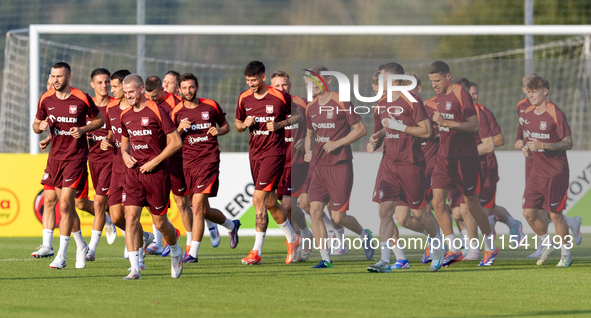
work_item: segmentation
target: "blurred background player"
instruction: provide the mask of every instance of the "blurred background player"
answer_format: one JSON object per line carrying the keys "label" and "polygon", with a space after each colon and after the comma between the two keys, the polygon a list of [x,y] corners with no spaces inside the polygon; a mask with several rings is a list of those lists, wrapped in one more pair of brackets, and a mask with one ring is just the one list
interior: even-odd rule
{"label": "blurred background player", "polygon": [[[306,116],[307,133],[305,143],[305,161],[310,162],[315,157],[316,163],[309,187],[310,212],[314,236],[322,258],[314,268],[332,268],[333,266],[327,246],[328,235],[324,222],[324,207],[330,202],[331,217],[340,225],[353,231],[365,242],[364,247],[367,260],[372,259],[374,250],[370,245],[371,237],[371,231],[364,229],[359,223],[356,218],[347,214],[353,182],[352,152],[350,144],[366,135],[366,129],[359,115],[351,111],[351,103],[339,101],[338,93],[328,90],[331,80],[330,76],[320,76],[321,71],[329,71],[326,67],[320,65],[311,69],[308,75],[316,79],[311,87],[314,100],[307,105]],[[321,82],[322,87],[316,83]],[[325,111],[321,111],[321,105]]]}
{"label": "blurred background player", "polygon": [[[304,151],[305,120],[285,127],[286,159],[281,179],[277,189],[277,196],[285,210],[296,233],[300,235],[302,239],[296,253],[295,262],[308,260],[311,250],[311,243],[304,248],[302,244],[304,238],[312,239],[312,233],[308,230],[304,212],[297,203],[297,199],[300,193],[302,186],[307,174],[309,164],[303,161]],[[271,78],[271,86],[279,91],[290,94],[291,84],[289,76],[285,71],[276,71]],[[300,97],[291,95],[292,107],[297,107],[300,113],[304,114],[306,110],[306,102]]]}
{"label": "blurred background player", "polygon": [[162,81],[162,87],[166,93],[167,93],[180,96],[181,94],[179,90],[180,84],[180,75],[177,71],[171,70],[165,74],[165,75]]}
{"label": "blurred background player", "polygon": [[[101,68],[97,68],[90,74],[91,80],[90,84],[96,94],[92,99],[106,122],[102,127],[87,135],[89,146],[89,152],[88,163],[94,189],[95,189],[94,206],[94,219],[92,227],[91,239],[89,243],[89,250],[86,256],[86,261],[94,261],[96,250],[104,227],[107,237],[108,244],[113,244],[116,238],[117,234],[115,227],[106,211],[108,206],[108,195],[110,186],[113,163],[113,150],[103,151],[100,146],[102,141],[107,137],[108,131],[106,124],[108,120],[106,114],[109,103],[115,103],[115,99],[109,96],[110,84],[110,73],[107,69]],[[87,118],[88,124],[91,118]]]}
{"label": "blurred background player", "polygon": [[[256,211],[256,233],[254,246],[249,255],[241,260],[242,264],[249,265],[259,265],[261,261],[261,254],[268,223],[268,210],[287,238],[287,250],[286,265],[294,260],[299,243],[299,236],[294,231],[283,206],[278,203],[275,192],[279,183],[284,168],[286,149],[284,128],[302,120],[302,115],[297,111],[293,113],[291,107],[291,99],[289,95],[266,85],[265,65],[258,61],[252,61],[246,67],[244,73],[249,89],[240,94],[236,111],[236,117],[235,126],[238,132],[243,132],[248,128],[250,133],[249,146],[249,157],[252,177],[255,184],[255,189],[253,197],[253,204]],[[293,115],[288,118],[289,114]]]}
{"label": "blurred background player", "polygon": [[[73,226],[75,222],[79,223],[79,218],[75,210],[75,200],[76,190],[83,190],[87,178],[86,163],[88,156],[88,145],[84,135],[101,127],[104,123],[103,118],[89,96],[81,91],[70,86],[71,68],[67,63],[60,62],[53,65],[51,72],[51,77],[54,82],[53,88],[41,96],[33,128],[35,133],[40,134],[49,128],[52,144],[42,184],[54,187],[59,198],[61,218],[60,225],[60,248],[54,261],[50,264],[50,268],[61,269],[66,267],[66,252]],[[77,233],[74,237],[78,247],[76,261],[76,268],[83,268],[86,264],[85,257],[88,251],[88,247],[82,238],[81,233]],[[86,126],[86,115],[92,119],[91,123]]]}
{"label": "blurred background player", "polygon": [[561,240],[561,258],[556,267],[569,267],[572,262],[570,251],[574,239],[568,235],[568,226],[565,221],[562,212],[566,205],[569,182],[569,166],[566,151],[572,149],[573,142],[571,136],[571,131],[564,113],[554,104],[547,100],[550,86],[548,80],[539,76],[533,76],[527,84],[527,96],[532,106],[528,107],[523,115],[525,122],[522,132],[529,139],[521,150],[526,157],[532,156],[532,166],[523,196],[524,217],[543,243],[544,247],[537,265],[542,265],[548,262],[550,255],[555,251],[554,240],[549,238],[548,231],[548,223],[543,222],[538,215],[538,209],[543,208],[549,212],[557,234]]}
{"label": "blurred background player", "polygon": [[164,109],[145,97],[143,80],[138,74],[130,74],[123,80],[123,90],[128,103],[131,107],[124,110],[121,116],[122,134],[122,144],[121,149],[123,160],[127,168],[124,184],[124,189],[122,201],[125,207],[126,225],[126,244],[128,248],[131,267],[131,273],[123,279],[132,280],[141,279],[139,255],[143,253],[140,242],[142,229],[140,222],[141,211],[144,206],[148,206],[153,222],[171,247],[171,277],[176,278],[180,277],[182,270],[182,250],[178,245],[174,226],[170,222],[167,217],[169,203],[170,179],[167,159],[182,146],[176,127]]}
{"label": "blurred background player", "polygon": [[[492,241],[492,233],[488,219],[479,202],[480,185],[478,149],[473,135],[479,131],[478,117],[469,93],[459,85],[451,83],[451,77],[449,66],[440,60],[432,63],[428,69],[429,78],[437,95],[435,101],[438,107],[438,111],[434,112],[433,119],[439,126],[440,143],[437,161],[433,173],[433,206],[443,234],[453,242],[454,237],[451,218],[444,206],[444,202],[450,189],[457,185],[465,199],[469,211],[476,221],[484,236],[485,246],[484,258],[478,266],[491,266],[498,255],[498,250]],[[459,252],[450,243],[452,252]]]}
{"label": "blurred background player", "polygon": [[[388,97],[386,90],[381,90],[385,92],[374,108],[374,132],[366,149],[371,153],[384,142],[384,149],[374,192],[374,201],[379,202],[381,260],[377,263],[366,268],[371,272],[388,272],[392,270],[405,269],[411,267],[402,249],[397,246],[399,237],[394,220],[395,209],[398,202],[405,201],[410,208],[414,217],[424,223],[424,227],[429,229],[428,234],[434,237],[438,237],[437,224],[426,214],[425,207],[426,182],[425,175],[425,158],[421,148],[422,139],[431,137],[431,130],[432,124],[419,97],[415,97],[416,102],[411,101],[399,91],[392,92]],[[401,81],[388,79],[388,75],[399,74],[404,74],[404,69],[400,64],[392,62],[385,64],[381,72],[383,88],[391,80],[394,86],[402,86]],[[395,253],[397,260],[391,268],[389,263],[391,249]]]}
{"label": "blurred background player", "polygon": [[184,100],[177,105],[173,111],[172,118],[180,135],[183,146],[183,158],[184,176],[192,204],[192,224],[191,243],[183,259],[183,263],[198,263],[198,254],[204,231],[204,220],[207,218],[216,223],[225,226],[229,231],[231,248],[234,249],[239,242],[238,231],[241,224],[239,220],[229,220],[220,210],[210,208],[209,197],[216,197],[219,187],[219,173],[220,153],[217,138],[230,132],[229,125],[225,118],[225,114],[218,103],[210,99],[196,98],[199,89],[197,77],[190,73],[182,74],[180,81],[181,93]]}

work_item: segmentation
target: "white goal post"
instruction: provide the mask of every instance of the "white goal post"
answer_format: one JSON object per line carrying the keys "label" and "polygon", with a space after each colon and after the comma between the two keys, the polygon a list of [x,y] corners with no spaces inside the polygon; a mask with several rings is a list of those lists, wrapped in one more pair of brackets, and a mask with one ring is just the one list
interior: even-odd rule
{"label": "white goal post", "polygon": [[[591,25],[459,25],[451,26],[429,25],[407,26],[333,26],[297,25],[289,26],[259,25],[255,26],[247,25],[83,25],[63,24],[47,25],[34,24],[29,26],[29,122],[31,126],[34,121],[39,98],[40,66],[39,38],[40,34],[75,34],[148,35],[418,35],[559,35],[578,35],[591,34]],[[31,154],[38,154],[38,147],[39,135],[31,133],[29,138],[30,142],[29,147]]]}

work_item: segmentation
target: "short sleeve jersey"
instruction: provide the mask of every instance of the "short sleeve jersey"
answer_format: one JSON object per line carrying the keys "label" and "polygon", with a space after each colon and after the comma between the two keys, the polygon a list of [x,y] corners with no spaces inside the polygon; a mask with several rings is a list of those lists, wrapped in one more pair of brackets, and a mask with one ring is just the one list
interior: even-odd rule
{"label": "short sleeve jersey", "polygon": [[[306,130],[305,117],[299,122],[285,127],[286,155],[286,160],[285,167],[288,167],[300,165],[304,163],[304,159],[305,150],[298,150],[294,148],[297,141],[305,137]],[[292,96],[292,114],[294,107],[298,109],[302,115],[305,114],[306,104],[304,100],[300,97],[296,96]]]}
{"label": "short sleeve jersey", "polygon": [[316,157],[316,165],[333,165],[345,161],[351,161],[353,157],[350,145],[343,146],[336,149],[330,153],[325,152],[323,146],[325,142],[339,140],[345,137],[350,133],[352,125],[362,118],[354,112],[351,103],[339,101],[339,96],[337,92],[332,92],[329,101],[321,108],[317,97],[307,106],[306,115],[306,121],[307,129],[315,131],[315,144],[313,150],[313,156]]}
{"label": "short sleeve jersey", "polygon": [[[563,138],[572,134],[565,115],[555,104],[549,102],[545,112],[539,115],[535,113],[536,106],[531,106],[526,109],[524,117],[525,123],[523,130],[524,138],[536,139],[544,143],[554,143],[558,142]],[[569,175],[569,168],[566,151],[545,151],[544,149],[530,153],[533,159],[533,163],[531,173],[532,176],[547,178]]]}
{"label": "short sleeve jersey", "polygon": [[524,118],[526,110],[531,106],[532,106],[528,98],[523,98],[525,99],[520,100],[517,105],[517,112],[519,119],[519,123],[517,131],[516,141],[519,140],[523,140],[527,142],[524,138],[523,133],[523,127],[525,122],[525,118]]}
{"label": "short sleeve jersey", "polygon": [[[123,111],[121,116],[122,136],[129,138],[130,148],[130,155],[136,159],[139,167],[148,162],[160,154],[166,146],[167,142],[167,134],[176,130],[176,127],[165,110],[152,101],[148,101],[146,106],[138,112],[132,106]],[[164,161],[155,169],[158,170],[166,166],[168,162]]]}
{"label": "short sleeve jersey", "polygon": [[108,130],[111,130],[112,134],[114,155],[113,160],[113,172],[118,173],[124,173],[126,168],[122,156],[120,148],[121,148],[121,140],[122,132],[121,119],[121,115],[123,111],[120,107],[121,100],[114,99],[107,107],[107,116],[105,119]]}
{"label": "short sleeve jersey", "polygon": [[[161,107],[167,112],[171,119],[172,119],[172,113],[175,108],[181,101],[181,100],[178,95],[173,94],[169,93],[166,92],[166,96],[162,102],[158,104]],[[180,149],[180,150],[174,153],[169,159],[180,161],[184,160],[183,159],[182,154],[183,149]]]}
{"label": "short sleeve jersey", "polygon": [[[476,107],[477,107],[486,114],[489,120],[491,131],[493,137],[502,133],[500,126],[495,118],[494,113],[487,108],[481,104],[477,104]],[[487,166],[489,170],[494,170],[498,169],[498,164],[494,152],[486,154]]]}
{"label": "short sleeve jersey", "polygon": [[179,103],[172,112],[172,119],[177,127],[183,120],[187,120],[191,123],[190,127],[181,131],[180,136],[182,141],[183,154],[182,152],[184,166],[195,166],[203,163],[220,162],[220,151],[217,136],[212,136],[207,133],[210,127],[220,127],[226,122],[225,115],[219,104],[213,100],[198,98],[199,103],[197,107],[193,108],[187,108],[184,101]]}
{"label": "short sleeve jersey", "polygon": [[72,91],[69,97],[63,100],[59,99],[56,95],[56,91],[51,89],[42,95],[39,101],[36,116],[37,120],[43,120],[47,119],[52,146],[49,155],[49,159],[54,160],[77,160],[87,158],[89,153],[86,135],[82,135],[80,138],[76,139],[72,137],[69,131],[71,127],[82,127],[86,125],[86,117],[94,118],[100,113],[99,110],[89,96],[76,88],[72,88]]}
{"label": "short sleeve jersey", "polygon": [[[437,154],[439,146],[439,138],[433,139],[423,139],[421,146],[423,152],[425,157],[425,160],[428,161]],[[427,100],[424,105],[428,116],[432,120],[434,112],[437,111],[437,104],[432,100]],[[435,122],[431,121],[432,125],[432,135],[437,135],[438,126]]]}
{"label": "short sleeve jersey", "polygon": [[[113,159],[113,150],[104,151],[100,149],[101,141],[105,139],[108,133],[107,124],[109,121],[107,117],[107,111],[109,104],[113,103],[117,100],[111,97],[110,98],[109,103],[105,106],[97,106],[100,112],[104,119],[105,123],[101,128],[90,133],[87,135],[91,138],[88,140],[89,146],[89,162],[111,162]],[[87,117],[87,124],[91,123],[91,119]],[[96,97],[92,97],[93,101],[96,102]]]}
{"label": "short sleeve jersey", "polygon": [[286,154],[285,133],[284,129],[272,132],[267,129],[266,122],[279,122],[285,120],[291,113],[291,98],[289,94],[279,91],[272,87],[268,86],[268,93],[261,99],[257,99],[250,89],[240,94],[236,111],[235,118],[244,122],[249,116],[254,118],[254,124],[248,128],[250,133],[249,148],[249,156],[250,160],[257,160],[271,156],[282,156]]}
{"label": "short sleeve jersey", "polygon": [[[391,102],[387,102],[387,95],[381,98],[374,109],[374,134],[384,128],[382,124],[382,119],[393,119],[402,124],[413,127],[417,126],[419,122],[429,119],[423,104],[417,96],[413,96],[418,102],[412,102],[403,95],[400,95],[397,99]],[[421,148],[422,139],[406,133],[386,128],[386,133],[383,144],[383,159],[392,162],[410,164],[414,164],[425,161],[424,153]]]}
{"label": "short sleeve jersey", "polygon": [[[438,110],[444,119],[459,122],[465,122],[470,117],[477,115],[470,94],[459,85],[455,84],[452,88],[452,92],[448,94],[437,94],[435,100]],[[439,127],[440,138],[439,155],[445,158],[457,158],[477,156],[478,154],[476,141],[473,134],[450,129],[447,127]]]}
{"label": "short sleeve jersey", "polygon": [[479,129],[478,133],[475,133],[474,135],[476,142],[477,145],[481,144],[483,139],[493,136],[491,129],[490,122],[490,121],[486,113],[476,106],[475,108],[477,115],[477,116],[479,123]]}

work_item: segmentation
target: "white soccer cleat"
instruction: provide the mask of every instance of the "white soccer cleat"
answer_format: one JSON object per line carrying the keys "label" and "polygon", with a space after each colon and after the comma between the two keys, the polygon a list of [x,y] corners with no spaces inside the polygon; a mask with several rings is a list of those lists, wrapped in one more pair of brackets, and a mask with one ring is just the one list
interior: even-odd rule
{"label": "white soccer cleat", "polygon": [[138,271],[131,271],[127,276],[122,279],[125,280],[137,280],[141,279],[141,273]]}
{"label": "white soccer cleat", "polygon": [[[177,245],[178,252],[171,251],[171,277],[173,278],[177,278],[181,276],[183,268],[182,257],[183,256],[182,249]],[[174,255],[177,254],[176,256]]]}
{"label": "white soccer cleat", "polygon": [[575,243],[576,245],[580,245],[582,241],[583,237],[582,233],[581,233],[580,229],[582,222],[582,220],[580,216],[577,216],[572,219],[574,219],[576,223],[574,227],[571,229],[575,237]]}
{"label": "white soccer cleat", "polygon": [[480,260],[480,251],[477,249],[469,249],[467,253],[463,256],[462,261],[467,261]]}
{"label": "white soccer cleat", "polygon": [[555,251],[555,247],[553,245],[551,246],[544,246],[542,253],[539,259],[536,264],[539,265],[543,265],[547,263],[551,254]]}
{"label": "white soccer cleat", "polygon": [[42,245],[38,247],[38,250],[32,253],[31,256],[35,258],[43,258],[50,257],[54,256],[54,252],[53,248],[52,248]]}
{"label": "white soccer cleat", "polygon": [[86,255],[88,254],[89,250],[88,246],[86,245],[84,248],[80,249],[77,250],[76,257],[76,263],[75,267],[78,269],[85,268],[86,264]]}
{"label": "white soccer cleat", "polygon": [[87,254],[86,255],[86,261],[94,261],[95,259],[95,251],[89,249]]}
{"label": "white soccer cleat", "polygon": [[115,241],[117,237],[117,231],[115,225],[112,223],[108,223],[110,224],[105,224],[104,228],[106,235],[107,241],[109,245],[112,245]]}
{"label": "white soccer cleat", "polygon": [[219,246],[221,239],[219,233],[217,224],[214,223],[214,226],[210,228],[209,227],[210,236],[210,240],[213,248],[214,247],[215,248]]}
{"label": "white soccer cleat", "polygon": [[66,260],[63,256],[59,255],[58,255],[50,265],[50,268],[53,269],[62,269],[66,267]]}
{"label": "white soccer cleat", "polygon": [[560,260],[556,267],[569,267],[572,263],[572,259],[570,255],[562,255]]}

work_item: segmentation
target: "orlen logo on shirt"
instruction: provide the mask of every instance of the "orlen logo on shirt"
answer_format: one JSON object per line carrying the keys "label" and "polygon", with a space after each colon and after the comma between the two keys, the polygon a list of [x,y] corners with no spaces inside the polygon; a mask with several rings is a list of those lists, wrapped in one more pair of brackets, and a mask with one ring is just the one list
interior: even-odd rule
{"label": "orlen logo on shirt", "polygon": [[285,127],[284,129],[289,130],[295,129],[299,129],[299,127],[298,123],[295,123],[291,125]]}
{"label": "orlen logo on shirt", "polygon": [[286,143],[290,143],[294,141],[294,138],[292,137],[285,137],[285,141]]}
{"label": "orlen logo on shirt", "polygon": [[550,134],[546,133],[531,132],[528,130],[524,132],[524,136],[527,136],[536,139],[550,139]]}
{"label": "orlen logo on shirt", "polygon": [[330,141],[329,137],[326,137],[316,136],[315,141],[318,142],[326,142]]}
{"label": "orlen logo on shirt", "polygon": [[152,135],[152,130],[128,130],[129,135],[136,136],[145,136]]}
{"label": "orlen logo on shirt", "polygon": [[197,124],[191,125],[191,129],[194,130],[208,129],[212,126],[211,125],[210,123],[205,123],[203,124]]}
{"label": "orlen logo on shirt", "polygon": [[275,117],[273,116],[269,116],[271,117],[254,117],[254,121],[258,123],[263,122],[271,122],[275,120]]}
{"label": "orlen logo on shirt", "polygon": [[65,117],[61,116],[55,117],[54,115],[50,115],[49,118],[49,120],[56,122],[65,123],[77,123],[78,119],[76,117],[70,118],[72,117]]}
{"label": "orlen logo on shirt", "polygon": [[115,140],[115,144],[116,148],[120,148],[121,146],[121,142],[119,140]]}
{"label": "orlen logo on shirt", "polygon": [[335,123],[321,123],[315,124],[317,123],[312,123],[313,128],[316,129],[331,129],[336,128],[336,127]]}
{"label": "orlen logo on shirt", "polygon": [[454,118],[454,114],[441,113],[441,114],[444,119],[453,120]]}
{"label": "orlen logo on shirt", "polygon": [[203,137],[189,137],[188,140],[189,144],[193,145],[194,144],[200,142],[204,142],[209,140],[207,135]]}
{"label": "orlen logo on shirt", "polygon": [[149,149],[149,146],[146,144],[132,144],[132,147],[134,150]]}
{"label": "orlen logo on shirt", "polygon": [[121,134],[122,132],[122,128],[117,128],[113,126],[112,127],[112,131],[113,133],[117,133]]}

